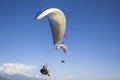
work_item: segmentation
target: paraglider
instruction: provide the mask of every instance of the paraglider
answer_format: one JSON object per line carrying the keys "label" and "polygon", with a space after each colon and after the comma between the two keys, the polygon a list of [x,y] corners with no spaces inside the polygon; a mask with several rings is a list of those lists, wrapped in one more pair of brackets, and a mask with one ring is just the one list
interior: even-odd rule
{"label": "paraglider", "polygon": [[57,51],[59,48],[62,48],[65,53],[67,53],[67,47],[63,44],[62,43],[63,38],[67,38],[66,34],[65,36],[66,23],[66,19],[63,12],[59,9],[55,8],[48,8],[50,9],[46,9],[40,13],[40,12],[37,13],[35,19],[38,20],[42,19],[43,17],[47,16],[51,29],[53,38],[53,42],[56,48]]}
{"label": "paraglider", "polygon": [[65,54],[66,52],[67,54],[67,47],[63,44],[59,44],[56,48],[57,51],[59,48],[62,48]]}
{"label": "paraglider", "polygon": [[60,61],[63,63],[65,63],[65,61],[63,60]]}
{"label": "paraglider", "polygon": [[[64,52],[65,53],[67,53],[67,48],[62,41],[64,39],[62,38],[67,38],[66,34],[65,36],[66,23],[66,19],[64,14],[60,9],[54,8],[48,8],[50,9],[46,9],[41,12],[39,11],[36,15],[35,20],[39,20],[45,17],[45,15],[48,19],[50,26],[52,34],[53,42],[53,43],[56,48],[57,51],[60,47]],[[43,66],[40,70],[40,72],[44,75],[50,76],[50,72],[48,71],[47,67],[43,65]],[[63,60],[60,61],[63,63],[65,63],[65,61]]]}

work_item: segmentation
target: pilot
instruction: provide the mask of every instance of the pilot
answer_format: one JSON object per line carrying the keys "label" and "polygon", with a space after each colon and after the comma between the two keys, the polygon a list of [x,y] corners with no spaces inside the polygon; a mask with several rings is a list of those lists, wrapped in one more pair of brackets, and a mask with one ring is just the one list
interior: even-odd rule
{"label": "pilot", "polygon": [[43,65],[42,69],[39,71],[44,75],[50,76],[50,74],[46,67],[46,66]]}

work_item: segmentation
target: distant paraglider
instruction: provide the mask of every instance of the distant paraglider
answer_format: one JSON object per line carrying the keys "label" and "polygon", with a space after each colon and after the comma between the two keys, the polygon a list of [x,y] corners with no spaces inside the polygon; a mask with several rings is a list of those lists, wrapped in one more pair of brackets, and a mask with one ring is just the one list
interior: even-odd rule
{"label": "distant paraglider", "polygon": [[65,63],[65,61],[63,60],[60,61],[63,63]]}
{"label": "distant paraglider", "polygon": [[57,51],[59,48],[62,48],[65,54],[66,52],[67,54],[67,47],[63,44],[59,44],[56,48]]}
{"label": "distant paraglider", "polygon": [[43,17],[47,16],[51,29],[53,38],[53,42],[56,48],[57,51],[59,48],[62,48],[65,54],[66,52],[67,54],[67,47],[63,44],[62,43],[63,38],[67,38],[66,34],[65,36],[66,23],[66,19],[63,12],[60,10],[56,8],[48,8],[50,9],[46,9],[41,12],[38,12],[36,15],[35,19],[38,20],[42,19]]}

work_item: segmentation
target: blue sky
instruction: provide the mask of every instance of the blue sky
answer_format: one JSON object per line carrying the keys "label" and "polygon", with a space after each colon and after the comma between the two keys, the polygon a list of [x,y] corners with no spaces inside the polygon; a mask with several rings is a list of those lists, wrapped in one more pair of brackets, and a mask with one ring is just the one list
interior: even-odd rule
{"label": "blue sky", "polygon": [[[109,80],[107,79],[115,80],[113,79],[119,80],[120,78],[120,5],[120,1],[118,0],[62,0],[0,0],[0,57],[0,64],[9,63],[19,63],[38,66],[37,70],[35,71],[39,71],[39,66],[40,68],[44,63],[48,64],[48,67],[52,73],[54,75],[57,77],[70,76],[76,79],[73,80],[102,80]],[[62,41],[67,45],[68,49],[68,53],[65,55],[62,50],[60,50],[56,51],[52,41],[52,37],[50,27],[48,21],[46,17],[39,21],[34,20],[35,14],[39,11],[41,11],[47,8],[54,8],[52,7],[61,9],[64,13],[66,17],[67,22],[66,29],[66,34],[68,38]],[[60,63],[61,58],[62,59],[63,59],[67,62],[64,64]]]}

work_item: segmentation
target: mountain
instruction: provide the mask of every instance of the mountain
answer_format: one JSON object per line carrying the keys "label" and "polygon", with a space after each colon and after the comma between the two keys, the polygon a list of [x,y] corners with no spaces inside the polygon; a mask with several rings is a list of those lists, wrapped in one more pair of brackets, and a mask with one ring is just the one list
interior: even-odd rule
{"label": "mountain", "polygon": [[7,79],[1,76],[0,75],[0,80],[10,80],[12,79]]}
{"label": "mountain", "polygon": [[21,75],[17,74],[13,75],[4,74],[0,74],[0,80],[44,80],[46,79],[41,79],[33,78]]}

